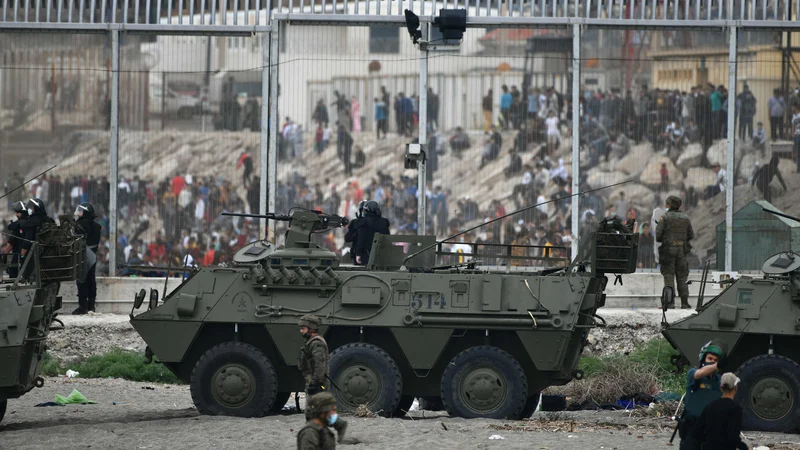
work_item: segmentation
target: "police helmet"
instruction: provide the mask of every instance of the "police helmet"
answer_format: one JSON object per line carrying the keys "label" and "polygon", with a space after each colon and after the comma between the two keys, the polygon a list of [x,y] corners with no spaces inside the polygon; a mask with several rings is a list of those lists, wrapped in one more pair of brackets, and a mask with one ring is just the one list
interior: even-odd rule
{"label": "police helmet", "polygon": [[13,210],[15,213],[19,213],[26,216],[28,214],[25,206],[25,202],[20,201],[13,203]]}
{"label": "police helmet", "polygon": [[46,215],[46,211],[44,203],[41,199],[37,198],[33,198],[28,200],[26,207],[29,215],[39,214]]}
{"label": "police helmet", "polygon": [[713,341],[710,341],[701,348],[699,356],[700,364],[704,363],[707,354],[712,354],[716,355],[720,359],[724,357],[724,351],[721,346]]}
{"label": "police helmet", "polygon": [[364,212],[364,208],[367,202],[363,200],[359,202],[358,207],[358,214],[359,216],[363,216]]}
{"label": "police helmet", "polygon": [[95,216],[95,212],[94,208],[92,204],[88,202],[84,202],[79,204],[76,209],[74,215],[78,217],[86,217],[92,220]]}
{"label": "police helmet", "polygon": [[298,325],[301,327],[305,326],[311,329],[316,330],[320,328],[321,320],[317,315],[307,314],[302,316],[299,320]]}
{"label": "police helmet", "polygon": [[366,202],[364,209],[367,215],[376,216],[381,216],[381,211],[379,205],[376,201],[372,200]]}

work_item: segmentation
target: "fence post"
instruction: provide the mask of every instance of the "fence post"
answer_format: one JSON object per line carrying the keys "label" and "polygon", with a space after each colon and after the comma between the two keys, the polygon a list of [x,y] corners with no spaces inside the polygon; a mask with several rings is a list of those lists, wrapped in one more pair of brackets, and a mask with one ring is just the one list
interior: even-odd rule
{"label": "fence post", "polygon": [[[426,149],[427,139],[427,101],[428,79],[428,51],[427,46],[421,50],[419,68],[420,72],[419,83],[419,99],[418,136],[419,144],[425,148],[425,155],[418,163],[418,235],[425,235],[426,231],[426,206],[427,202],[426,193],[427,186],[426,179],[426,164],[427,154],[436,149]],[[423,33],[423,39],[427,41],[429,34],[429,24],[425,23],[422,27]]]}
{"label": "fence post", "polygon": [[[279,33],[280,29],[283,25],[281,20],[273,19],[270,35],[269,76],[269,115],[265,118],[268,123],[268,133],[269,143],[266,173],[269,184],[268,195],[268,211],[275,212],[276,204],[277,180],[277,140],[279,71],[278,67],[279,59],[279,41],[280,37]],[[276,222],[273,222],[272,242],[277,244],[276,226]]]}
{"label": "fence post", "polygon": [[[727,147],[726,170],[726,179],[724,180],[726,189],[726,224],[725,247],[725,270],[729,272],[732,271],[733,225],[734,191],[735,184],[731,181],[736,179],[735,172],[735,161],[734,157],[735,147],[736,102],[731,100],[729,95],[727,118]],[[729,88],[735,100],[737,79],[737,56],[738,48],[737,44],[738,32],[738,26],[729,26]]]}
{"label": "fence post", "polygon": [[108,217],[109,215],[109,243],[110,247],[109,258],[109,276],[116,276],[116,248],[118,236],[117,224],[118,164],[119,142],[119,82],[120,68],[119,29],[110,30],[112,54],[111,63],[112,67],[111,74],[110,99],[111,103],[110,114],[110,146],[109,150],[110,160],[110,170],[109,179],[110,195]]}
{"label": "fence post", "polygon": [[[573,40],[572,83],[572,165],[572,194],[578,193],[580,188],[580,93],[580,71],[581,25],[573,23],[572,28]],[[580,219],[580,197],[573,197],[571,201],[572,209],[571,216],[572,214],[571,226],[572,230],[571,257],[573,258],[577,257],[579,248],[578,244]]]}
{"label": "fence post", "polygon": [[[271,88],[270,81],[270,71],[271,67],[270,60],[270,32],[265,32],[260,37],[262,41],[262,89],[261,112],[260,163],[260,183],[259,206],[260,214],[265,214],[269,211],[268,206],[268,191],[267,187],[268,179],[268,168],[270,129],[269,125],[270,92]],[[260,219],[260,235],[261,239],[267,239],[268,235],[267,230],[267,223],[266,219]]]}

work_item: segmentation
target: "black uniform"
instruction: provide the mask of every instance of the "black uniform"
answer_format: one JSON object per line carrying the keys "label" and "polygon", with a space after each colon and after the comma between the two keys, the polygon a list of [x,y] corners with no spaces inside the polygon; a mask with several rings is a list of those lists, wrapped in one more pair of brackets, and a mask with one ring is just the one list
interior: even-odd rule
{"label": "black uniform", "polygon": [[[96,291],[96,278],[95,274],[96,268],[96,261],[89,269],[83,283],[77,281],[79,309],[90,311],[95,311]],[[86,236],[87,247],[97,254],[99,244],[101,236],[101,226],[91,218],[84,216],[77,221],[76,233],[82,235]]]}
{"label": "black uniform", "polygon": [[8,275],[12,278],[17,278],[19,271],[20,253],[22,249],[23,239],[19,239],[23,237],[21,225],[23,219],[9,223],[6,228],[6,232],[8,233],[8,242],[11,246],[10,265],[7,269]]}
{"label": "black uniform", "polygon": [[356,259],[357,237],[358,237],[357,231],[359,222],[362,218],[357,217],[349,223],[347,231],[345,235],[345,242],[351,243],[350,249],[350,253],[352,260],[355,265]]}
{"label": "black uniform", "polygon": [[[20,257],[20,265],[24,264],[24,260],[28,257],[27,253],[31,250],[33,243],[37,238],[37,234],[42,225],[46,223],[55,223],[55,221],[44,212],[34,212],[25,220],[20,221],[20,227],[22,234],[23,240],[21,244],[21,249],[26,251],[26,255]],[[26,268],[25,272],[22,276],[29,277],[34,269],[34,264],[29,264]]]}
{"label": "black uniform", "polygon": [[369,259],[371,249],[375,233],[384,234],[390,234],[389,225],[389,221],[383,217],[370,215],[360,218],[353,231],[356,232],[354,250],[356,256],[360,257],[361,261],[360,265],[366,265]]}

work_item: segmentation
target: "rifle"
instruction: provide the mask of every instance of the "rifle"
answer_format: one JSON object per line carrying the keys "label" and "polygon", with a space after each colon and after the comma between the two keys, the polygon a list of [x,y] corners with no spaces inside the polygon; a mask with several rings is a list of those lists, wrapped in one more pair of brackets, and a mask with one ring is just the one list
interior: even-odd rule
{"label": "rifle", "polygon": [[683,402],[684,398],[686,394],[684,393],[682,396],[678,406],[676,409],[675,415],[673,417],[677,422],[677,423],[673,432],[670,440],[669,443],[671,445],[676,435],[677,434],[681,424],[680,420],[677,418],[677,414]]}

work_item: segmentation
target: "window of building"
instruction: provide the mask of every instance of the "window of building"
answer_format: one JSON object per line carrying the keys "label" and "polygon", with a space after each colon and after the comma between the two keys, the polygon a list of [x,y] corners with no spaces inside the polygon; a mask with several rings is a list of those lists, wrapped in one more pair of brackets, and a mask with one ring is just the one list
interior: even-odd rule
{"label": "window of building", "polygon": [[400,52],[400,28],[384,26],[375,26],[369,28],[369,49],[370,53],[392,53],[396,54]]}

